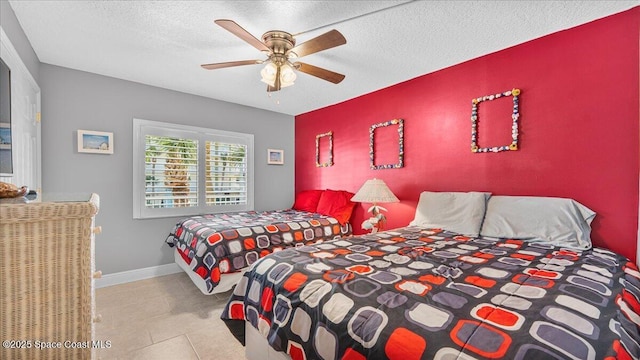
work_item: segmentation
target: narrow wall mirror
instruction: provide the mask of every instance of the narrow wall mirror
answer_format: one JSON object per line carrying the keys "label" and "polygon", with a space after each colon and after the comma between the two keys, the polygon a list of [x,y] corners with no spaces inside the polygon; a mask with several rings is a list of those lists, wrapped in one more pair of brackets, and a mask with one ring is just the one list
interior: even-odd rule
{"label": "narrow wall mirror", "polygon": [[0,58],[0,176],[11,176],[13,173],[12,151],[11,118],[11,70],[4,61]]}

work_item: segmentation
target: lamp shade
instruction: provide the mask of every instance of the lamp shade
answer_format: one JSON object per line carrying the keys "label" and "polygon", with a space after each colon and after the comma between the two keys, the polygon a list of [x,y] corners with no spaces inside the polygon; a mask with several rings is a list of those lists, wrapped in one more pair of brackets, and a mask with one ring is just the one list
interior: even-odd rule
{"label": "lamp shade", "polygon": [[280,77],[281,83],[281,87],[285,87],[293,85],[296,78],[297,77],[292,67],[286,63],[281,66],[281,73]]}
{"label": "lamp shade", "polygon": [[261,74],[261,81],[273,87],[275,83],[275,79],[277,75],[277,67],[274,63],[270,62],[262,69]]}
{"label": "lamp shade", "polygon": [[396,197],[383,180],[379,179],[371,179],[366,181],[363,185],[351,199],[351,201],[357,202],[378,203],[386,203],[399,202],[399,199]]}

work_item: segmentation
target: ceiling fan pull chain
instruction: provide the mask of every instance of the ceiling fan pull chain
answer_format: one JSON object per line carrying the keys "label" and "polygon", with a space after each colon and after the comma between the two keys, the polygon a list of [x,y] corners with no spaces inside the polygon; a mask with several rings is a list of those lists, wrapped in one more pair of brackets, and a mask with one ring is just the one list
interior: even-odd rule
{"label": "ceiling fan pull chain", "polygon": [[[276,105],[280,105],[280,101],[279,98],[277,98],[273,101]],[[271,92],[269,92],[269,87],[267,87],[267,94],[268,98],[272,98]]]}

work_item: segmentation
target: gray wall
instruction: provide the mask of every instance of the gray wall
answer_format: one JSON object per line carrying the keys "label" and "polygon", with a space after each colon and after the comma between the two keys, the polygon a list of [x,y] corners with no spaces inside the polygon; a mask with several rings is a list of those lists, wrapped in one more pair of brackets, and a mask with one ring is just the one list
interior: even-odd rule
{"label": "gray wall", "polygon": [[[255,134],[255,209],[260,210],[289,208],[294,201],[294,117],[282,114],[196,96],[47,64],[40,64],[40,82],[42,93],[42,153],[43,193],[96,193],[100,195],[101,205],[95,224],[102,226],[103,232],[96,238],[96,268],[107,274],[171,263],[174,256],[164,240],[179,218],[132,220],[132,184],[133,158],[132,118],[175,123]],[[77,129],[114,132],[114,155],[77,153],[76,134]],[[285,166],[266,165],[266,148],[284,149],[285,153]]]}
{"label": "gray wall", "polygon": [[7,35],[18,53],[21,59],[31,74],[38,83],[40,62],[18,21],[12,8],[11,8],[7,0],[0,0],[0,25]]}

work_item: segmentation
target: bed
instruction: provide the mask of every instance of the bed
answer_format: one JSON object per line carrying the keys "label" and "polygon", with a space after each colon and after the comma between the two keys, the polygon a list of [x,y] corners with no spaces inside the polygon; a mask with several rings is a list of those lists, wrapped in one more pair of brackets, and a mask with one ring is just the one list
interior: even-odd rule
{"label": "bed", "polygon": [[425,193],[421,194],[414,221],[406,227],[378,233],[339,239],[278,252],[260,259],[245,273],[233,291],[221,317],[240,340],[246,340],[248,358],[345,359],[638,359],[640,355],[640,271],[624,256],[590,245],[590,224],[596,213],[572,199],[495,196],[485,193]]}
{"label": "bed", "polygon": [[305,245],[350,235],[353,231],[349,221],[354,204],[349,200],[353,194],[339,190],[310,190],[297,194],[295,203],[291,209],[264,211],[247,211],[193,216],[180,220],[168,235],[166,243],[175,249],[174,254],[175,261],[188,275],[201,292],[205,294],[213,294],[227,291],[235,285],[246,269],[260,258],[272,253],[288,248]]}

